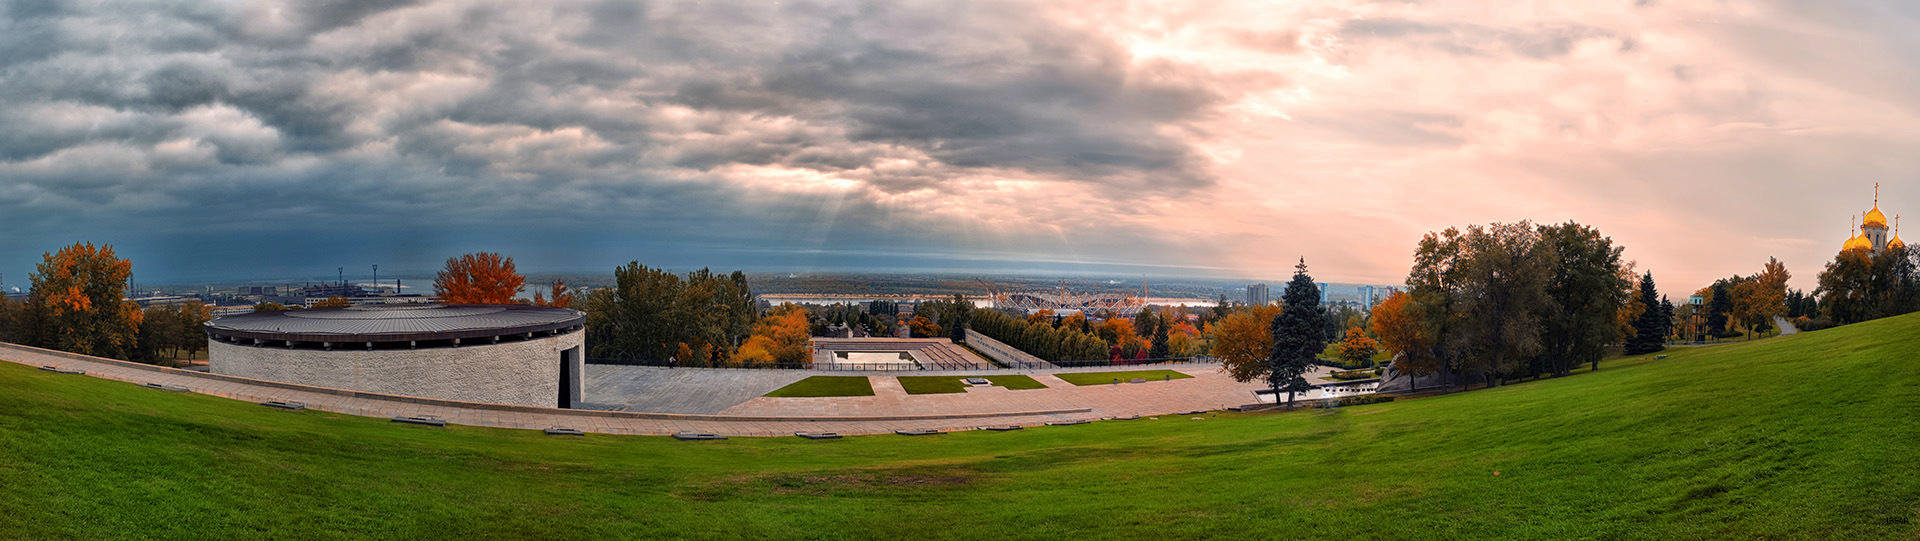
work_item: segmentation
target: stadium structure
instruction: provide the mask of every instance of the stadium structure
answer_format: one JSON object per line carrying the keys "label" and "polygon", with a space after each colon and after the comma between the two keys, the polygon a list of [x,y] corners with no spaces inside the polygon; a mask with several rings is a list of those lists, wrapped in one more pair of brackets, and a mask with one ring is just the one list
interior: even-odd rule
{"label": "stadium structure", "polygon": [[1057,290],[1013,290],[985,280],[979,280],[988,292],[995,308],[1017,310],[1033,313],[1041,310],[1066,311],[1078,311],[1091,316],[1110,313],[1118,317],[1131,317],[1145,308],[1148,289],[1143,285],[1142,295],[1136,296],[1130,293],[1099,293],[1070,290],[1063,280]]}

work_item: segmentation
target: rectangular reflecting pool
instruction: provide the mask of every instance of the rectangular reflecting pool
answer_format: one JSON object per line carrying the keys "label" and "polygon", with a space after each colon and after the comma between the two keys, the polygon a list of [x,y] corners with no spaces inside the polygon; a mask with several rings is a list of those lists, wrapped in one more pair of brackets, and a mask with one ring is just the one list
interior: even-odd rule
{"label": "rectangular reflecting pool", "polygon": [[835,357],[834,362],[838,364],[861,365],[889,365],[912,364],[917,366],[917,362],[909,352],[901,351],[875,352],[851,352],[839,351],[834,353]]}

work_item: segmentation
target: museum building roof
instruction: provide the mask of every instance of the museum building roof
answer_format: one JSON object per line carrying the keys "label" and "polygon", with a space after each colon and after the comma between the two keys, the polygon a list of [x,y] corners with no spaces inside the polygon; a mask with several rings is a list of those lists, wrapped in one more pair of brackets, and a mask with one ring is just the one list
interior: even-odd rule
{"label": "museum building roof", "polygon": [[581,312],[565,308],[524,305],[476,305],[400,304],[256,312],[219,318],[205,324],[210,336],[219,340],[235,341],[243,339],[280,342],[371,343],[411,342],[524,336],[536,333],[555,334],[583,328],[585,315]]}

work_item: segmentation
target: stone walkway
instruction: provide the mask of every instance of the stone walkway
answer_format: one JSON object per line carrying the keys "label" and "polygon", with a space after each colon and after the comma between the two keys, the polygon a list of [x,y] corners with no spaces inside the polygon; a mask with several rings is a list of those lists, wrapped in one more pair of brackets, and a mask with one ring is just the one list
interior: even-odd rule
{"label": "stone walkway", "polygon": [[966,375],[958,372],[859,373],[875,382],[876,397],[768,398],[759,395],[806,376],[854,374],[813,371],[671,369],[593,365],[588,372],[595,379],[586,396],[590,402],[617,403],[622,400],[661,411],[593,411],[470,403],[329,389],[171,369],[0,343],[0,360],[26,365],[86,371],[86,376],[132,383],[182,386],[191,392],[252,402],[279,401],[302,402],[312,409],[370,417],[433,416],[453,424],[524,429],[567,427],[596,433],[662,435],[691,431],[736,436],[786,436],[798,431],[876,434],[922,429],[954,431],[1006,425],[1036,426],[1049,422],[1182,413],[1250,404],[1258,384],[1234,383],[1211,364],[1136,367],[1140,369],[1171,368],[1194,378],[1133,384],[1076,386],[1054,377],[1053,373],[1123,370],[1128,367],[1069,369],[1046,371],[982,370],[981,374],[1028,373],[1049,388],[1015,391],[996,387],[968,389],[966,393],[938,395],[906,395],[896,378],[902,375]]}
{"label": "stone walkway", "polygon": [[1798,332],[1797,327],[1788,320],[1780,316],[1774,316],[1773,319],[1776,328],[1780,330],[1779,336],[1793,335]]}
{"label": "stone walkway", "polygon": [[[1215,364],[1189,364],[1164,366],[1110,367],[1018,371],[1002,370],[972,372],[899,372],[871,378],[876,395],[857,397],[786,398],[755,397],[718,412],[725,415],[797,414],[830,416],[891,415],[924,415],[938,413],[979,413],[1091,407],[1092,418],[1163,415],[1248,405],[1259,402],[1252,392],[1267,388],[1263,382],[1236,383]],[[899,385],[897,376],[958,375],[1024,373],[1048,388],[1016,391],[994,386],[968,387],[965,393],[909,395]],[[1123,383],[1082,386],[1075,385],[1053,375],[1071,372],[1097,372],[1169,369],[1194,377],[1167,381],[1152,379],[1142,383]],[[1319,367],[1313,375],[1323,375],[1327,370]]]}
{"label": "stone walkway", "polygon": [[[301,402],[311,409],[378,418],[402,416],[431,416],[446,420],[449,424],[538,430],[550,427],[567,427],[595,433],[638,435],[668,435],[681,432],[699,432],[733,436],[789,436],[796,432],[835,432],[848,435],[889,433],[900,430],[933,429],[947,431],[969,430],[988,425],[1038,426],[1047,422],[1097,418],[1089,407],[1044,411],[1009,411],[991,414],[890,415],[846,416],[795,415],[791,412],[765,416],[616,412],[470,403],[348,391],[216,375],[42,350],[9,344],[0,344],[0,360],[35,367],[46,366],[87,372],[85,376],[138,384],[155,384],[182,387],[194,393],[252,402],[278,401]],[[687,393],[700,393],[702,389],[686,389]]]}

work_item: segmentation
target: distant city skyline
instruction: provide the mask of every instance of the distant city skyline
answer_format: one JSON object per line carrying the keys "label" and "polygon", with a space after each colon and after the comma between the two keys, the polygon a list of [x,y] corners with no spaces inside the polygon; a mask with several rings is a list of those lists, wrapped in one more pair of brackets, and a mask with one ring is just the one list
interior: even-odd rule
{"label": "distant city skyline", "polygon": [[1920,207],[1920,4],[1892,1],[1722,3],[1706,0],[1488,5],[1483,2],[997,2],[933,3],[789,2],[531,3],[426,1],[384,3],[268,2],[106,5],[17,1],[0,12],[0,122],[0,276],[22,288],[40,255],[77,241],[112,245],[133,263],[136,282],[195,282],[322,274],[344,265],[418,272],[464,252],[500,251],[533,273],[607,270],[631,260],[668,268],[1118,276],[1157,275],[1276,281],[1302,256],[1323,282],[1401,284],[1424,232],[1495,221],[1584,222],[1610,236],[1676,300],[1717,278],[1756,273],[1769,256],[1780,257],[1804,291],[1848,235],[1841,220],[1867,211],[1875,182],[1888,211]]}

